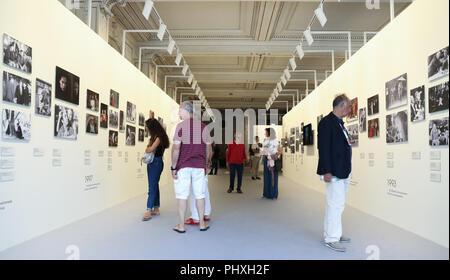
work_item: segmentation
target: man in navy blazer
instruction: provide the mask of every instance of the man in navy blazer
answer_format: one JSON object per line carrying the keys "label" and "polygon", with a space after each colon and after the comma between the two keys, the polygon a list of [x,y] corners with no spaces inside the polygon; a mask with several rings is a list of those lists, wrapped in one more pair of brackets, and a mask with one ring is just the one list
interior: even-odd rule
{"label": "man in navy blazer", "polygon": [[350,181],[352,151],[349,136],[342,119],[350,113],[351,107],[349,98],[344,94],[336,96],[333,102],[333,111],[321,120],[318,127],[318,138],[319,160],[317,174],[321,175],[326,184],[327,190],[327,201],[324,225],[324,245],[336,251],[345,252],[346,248],[341,244],[350,242],[349,238],[342,236],[342,224],[341,220]]}

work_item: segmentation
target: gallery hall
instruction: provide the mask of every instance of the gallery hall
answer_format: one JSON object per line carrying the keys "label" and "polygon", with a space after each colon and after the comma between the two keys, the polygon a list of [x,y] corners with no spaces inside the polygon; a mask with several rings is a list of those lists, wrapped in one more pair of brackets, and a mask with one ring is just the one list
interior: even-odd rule
{"label": "gallery hall", "polygon": [[[449,260],[449,0],[293,0],[289,1],[227,0],[0,0],[1,71],[0,206],[0,263],[15,260],[147,260],[151,269],[169,271],[164,279],[181,279],[188,274],[204,274],[202,279],[279,279],[280,265],[286,265],[294,271],[300,261],[383,260]],[[239,274],[251,278],[228,278]],[[259,269],[247,267],[250,263],[259,265]]]}

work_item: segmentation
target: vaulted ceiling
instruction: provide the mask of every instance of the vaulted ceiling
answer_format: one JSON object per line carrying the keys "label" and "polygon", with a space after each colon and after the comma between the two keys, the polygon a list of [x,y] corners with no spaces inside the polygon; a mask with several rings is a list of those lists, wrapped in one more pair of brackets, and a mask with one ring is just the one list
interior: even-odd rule
{"label": "vaulted ceiling", "polygon": [[[319,0],[285,1],[185,1],[160,0],[155,2],[155,8],[176,42],[209,103],[212,108],[263,108],[266,102],[276,85],[293,52],[318,5]],[[313,35],[315,41],[311,47],[304,47],[306,54],[303,60],[296,59],[298,72],[292,73],[292,80],[284,88],[293,90],[282,94],[276,101],[288,101],[289,110],[293,104],[293,94],[303,95],[311,91],[333,72],[333,54],[335,70],[344,63],[348,56],[348,32],[351,32],[351,45],[352,55],[363,45],[364,32],[379,32],[390,20],[390,10],[389,1],[381,1],[380,9],[367,9],[365,0],[325,1],[324,9],[328,21],[323,29],[317,21],[313,24],[312,31],[321,31]],[[157,29],[159,25],[158,17],[153,13],[149,21],[142,16],[143,2],[132,0],[114,6],[111,11],[114,15],[114,20],[124,29]],[[168,36],[162,42],[157,39],[155,34],[143,33],[131,33],[127,39],[138,48],[146,46],[168,46]],[[174,64],[176,52],[171,56],[166,52],[145,50],[143,57],[157,57],[157,64]],[[159,68],[157,84],[164,89],[163,75],[181,75],[181,68]],[[175,87],[189,87],[184,79],[169,80],[166,90],[172,97]],[[412,2],[396,0],[395,9],[397,15]],[[178,90],[178,103],[183,92],[183,100],[194,97],[189,90]],[[273,107],[286,110],[286,102],[276,102]],[[136,54],[133,60],[136,64]],[[368,34],[369,39],[374,35]]]}

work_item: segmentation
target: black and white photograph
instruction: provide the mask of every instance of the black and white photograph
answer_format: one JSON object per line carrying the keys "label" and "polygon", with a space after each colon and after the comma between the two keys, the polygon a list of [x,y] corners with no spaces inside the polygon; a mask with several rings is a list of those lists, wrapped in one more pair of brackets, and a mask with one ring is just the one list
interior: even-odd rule
{"label": "black and white photograph", "polygon": [[46,82],[39,79],[36,79],[36,83],[35,104],[35,113],[39,115],[47,116],[51,116],[51,111],[52,85]]}
{"label": "black and white photograph", "polygon": [[118,133],[117,131],[109,130],[109,136],[108,143],[109,147],[117,147],[118,145]]}
{"label": "black and white photograph", "polygon": [[407,75],[406,73],[386,83],[385,87],[386,103],[386,109],[389,110],[398,107],[402,106],[407,105],[408,98],[407,93]]}
{"label": "black and white photograph", "polygon": [[31,136],[31,114],[7,109],[2,109],[2,138],[5,139],[14,140],[29,141]]}
{"label": "black and white photograph", "polygon": [[352,124],[354,125],[350,125],[346,128],[348,132],[350,140],[350,144],[353,146],[357,146],[359,142],[359,124]]}
{"label": "black and white photograph", "polygon": [[145,124],[145,118],[143,113],[139,113],[139,126],[144,126]]}
{"label": "black and white photograph", "polygon": [[126,145],[130,146],[134,146],[135,144],[136,139],[135,131],[136,133],[136,128],[132,126],[128,125],[126,125]]}
{"label": "black and white photograph", "polygon": [[426,87],[422,86],[411,90],[410,93],[410,100],[411,122],[415,122],[425,120],[425,88]]}
{"label": "black and white photograph", "polygon": [[367,128],[367,121],[366,108],[362,108],[360,109],[359,110],[359,132],[364,133],[362,132],[366,132]]}
{"label": "black and white photograph", "polygon": [[119,108],[119,93],[111,89],[110,92],[110,106],[112,106],[116,108]]}
{"label": "black and white photograph", "polygon": [[348,122],[352,122],[358,119],[358,98],[355,98],[351,100],[351,110],[349,114],[347,116],[346,121]]}
{"label": "black and white photograph", "polygon": [[368,137],[371,138],[379,137],[380,128],[379,127],[379,119],[377,118],[368,121]]}
{"label": "black and white photograph", "polygon": [[17,104],[26,106],[30,106],[31,102],[31,81],[27,79],[18,76],[4,71],[3,74],[3,101],[9,102]]}
{"label": "black and white photograph", "polygon": [[386,116],[386,143],[400,143],[408,141],[408,117],[407,110],[406,110],[395,113]]}
{"label": "black and white photograph", "polygon": [[140,129],[139,127],[138,136],[138,140],[139,142],[143,142],[144,140],[144,129]]}
{"label": "black and white photograph", "polygon": [[79,97],[80,81],[79,77],[57,66],[56,67],[55,92],[55,98],[74,104],[79,105]]}
{"label": "black and white photograph", "polygon": [[55,113],[54,136],[58,138],[77,140],[78,132],[78,117],[77,112],[70,108],[65,107],[60,105],[55,105]]}
{"label": "black and white photograph", "polygon": [[317,132],[318,130],[319,124],[322,119],[323,119],[323,114],[322,114],[318,116],[317,117]]}
{"label": "black and white photograph", "polygon": [[136,105],[127,101],[127,113],[126,118],[127,122],[134,123],[136,123]]}
{"label": "black and white photograph", "polygon": [[428,57],[428,78],[430,82],[436,80],[445,76],[449,74],[449,47],[446,47],[433,54]]}
{"label": "black and white photograph", "polygon": [[98,126],[99,118],[100,117],[89,114],[86,114],[86,133],[94,134],[98,134]]}
{"label": "black and white photograph", "polygon": [[119,117],[119,131],[123,132],[124,130],[125,132],[124,117],[124,111],[120,110]]}
{"label": "black and white photograph", "polygon": [[108,126],[108,105],[101,103],[100,110],[100,127],[103,128],[107,128]]}
{"label": "black and white photograph", "polygon": [[113,110],[109,110],[109,117],[108,115],[109,121],[109,126],[116,129],[118,128],[119,118],[119,114],[118,112]]}
{"label": "black and white photograph", "polygon": [[373,116],[371,115],[378,114],[379,112],[379,95],[376,95],[369,98],[367,104],[368,104],[367,108],[368,116]]}
{"label": "black and white photograph", "polygon": [[9,66],[25,72],[29,74],[32,72],[32,48],[8,35],[3,33],[3,63]]}
{"label": "black and white photograph", "polygon": [[99,94],[93,91],[88,89],[87,92],[87,109],[97,112],[99,111]]}
{"label": "black and white photograph", "polygon": [[430,120],[429,127],[429,145],[432,146],[448,146],[449,144],[449,119],[450,118],[446,117],[445,118],[433,120]]}
{"label": "black and white photograph", "polygon": [[448,81],[444,83],[430,88],[429,89],[429,113],[433,113],[442,111],[450,109],[449,108],[449,83]]}

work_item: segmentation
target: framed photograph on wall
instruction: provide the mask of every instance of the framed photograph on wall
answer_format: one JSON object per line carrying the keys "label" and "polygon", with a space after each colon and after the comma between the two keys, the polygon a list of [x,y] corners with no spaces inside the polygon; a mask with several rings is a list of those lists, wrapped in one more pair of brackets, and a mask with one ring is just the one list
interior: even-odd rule
{"label": "framed photograph on wall", "polygon": [[126,145],[131,146],[135,146],[136,136],[136,128],[134,126],[126,125]]}
{"label": "framed photograph on wall", "polygon": [[56,67],[55,90],[55,98],[74,104],[79,105],[79,97],[80,81],[79,77],[57,66]]}
{"label": "framed photograph on wall", "polygon": [[31,81],[27,79],[18,76],[4,71],[3,74],[3,101],[26,106],[30,106],[31,102]]}
{"label": "framed photograph on wall", "polygon": [[98,112],[99,110],[99,94],[95,92],[88,89],[87,92],[87,99],[86,104],[87,104],[86,108],[93,111]]}
{"label": "framed photograph on wall", "polygon": [[119,131],[123,132],[124,130],[125,132],[124,117],[124,111],[120,110],[119,117]]}
{"label": "framed photograph on wall", "polygon": [[60,105],[55,105],[55,114],[54,135],[56,138],[71,139],[76,140],[78,133],[78,115],[76,111],[70,108]]}
{"label": "framed photograph on wall", "polygon": [[352,125],[351,125],[346,128],[348,132],[349,136],[350,143],[352,146],[356,146],[358,145],[359,137],[359,124],[354,124]]}
{"label": "framed photograph on wall", "polygon": [[103,128],[107,128],[108,126],[108,105],[101,103],[100,110],[100,127]]}
{"label": "framed photograph on wall", "polygon": [[143,142],[144,140],[144,129],[140,129],[139,127],[138,136],[138,140],[139,142]]}
{"label": "framed photograph on wall", "polygon": [[445,118],[433,120],[430,120],[429,125],[429,145],[432,146],[448,146],[449,144],[449,119],[450,118],[446,117]]}
{"label": "framed photograph on wall", "polygon": [[386,116],[386,143],[400,143],[408,141],[408,114],[406,110],[395,113]]}
{"label": "framed photograph on wall", "polygon": [[362,108],[360,109],[359,110],[359,132],[364,133],[362,132],[366,132],[367,128],[367,121],[366,108]]}
{"label": "framed photograph on wall", "polygon": [[2,138],[5,139],[10,140],[29,141],[31,136],[31,114],[18,111],[14,110],[4,109],[2,111]]}
{"label": "framed photograph on wall", "polygon": [[410,91],[410,100],[411,118],[411,122],[415,122],[425,120],[425,88],[424,86],[420,86]]}
{"label": "framed photograph on wall", "polygon": [[118,133],[117,131],[109,130],[108,145],[110,147],[117,147],[118,145]]}
{"label": "framed photograph on wall", "polygon": [[144,126],[145,124],[145,118],[143,113],[139,113],[139,126]]}
{"label": "framed photograph on wall", "polygon": [[373,116],[371,115],[378,114],[379,112],[379,95],[376,95],[369,98],[368,99],[368,103],[367,101],[368,107],[367,105],[368,116]]}
{"label": "framed photograph on wall", "polygon": [[3,34],[3,63],[11,67],[29,74],[33,73],[32,72],[32,48],[21,42],[6,34]]}
{"label": "framed photograph on wall", "polygon": [[39,79],[36,79],[36,83],[35,104],[35,113],[39,115],[46,116],[51,116],[51,107],[52,89],[52,85],[46,82]]}
{"label": "framed photograph on wall", "polygon": [[119,93],[111,89],[110,92],[110,106],[117,108],[119,108]]}
{"label": "framed photograph on wall", "polygon": [[127,112],[126,116],[127,118],[127,122],[134,123],[136,123],[136,105],[127,101]]}
{"label": "framed photograph on wall", "polygon": [[386,103],[386,109],[389,110],[398,107],[402,106],[407,105],[407,75],[406,73],[386,83],[385,87]]}
{"label": "framed photograph on wall", "polygon": [[440,50],[433,54],[428,57],[428,78],[430,82],[441,78],[448,75],[449,73],[449,48],[447,45],[447,47]]}
{"label": "framed photograph on wall", "polygon": [[116,129],[118,128],[119,118],[119,113],[116,111],[110,109],[109,112],[109,126]]}
{"label": "framed photograph on wall", "polygon": [[86,114],[86,133],[94,134],[98,134],[98,126],[99,118],[100,117],[89,114]]}
{"label": "framed photograph on wall", "polygon": [[442,111],[450,109],[449,108],[449,83],[448,81],[444,83],[430,88],[429,89],[429,95],[428,93],[429,101],[429,113],[433,113]]}
{"label": "framed photograph on wall", "polygon": [[358,119],[358,98],[355,98],[351,100],[351,111],[347,117],[346,120],[348,122],[350,122],[354,121]]}
{"label": "framed photograph on wall", "polygon": [[379,119],[377,118],[368,121],[368,137],[371,138],[378,137],[379,135]]}

